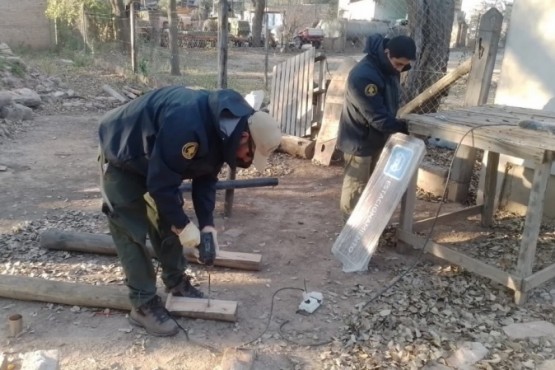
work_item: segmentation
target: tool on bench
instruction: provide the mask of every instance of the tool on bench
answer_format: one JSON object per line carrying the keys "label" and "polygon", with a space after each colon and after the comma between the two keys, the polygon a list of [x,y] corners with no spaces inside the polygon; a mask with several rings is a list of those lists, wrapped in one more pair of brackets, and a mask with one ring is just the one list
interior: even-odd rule
{"label": "tool on bench", "polygon": [[201,232],[201,241],[199,247],[199,261],[206,266],[206,271],[208,275],[208,306],[210,306],[211,290],[211,279],[210,272],[213,267],[216,255],[216,243],[213,232],[209,231],[207,232]]}

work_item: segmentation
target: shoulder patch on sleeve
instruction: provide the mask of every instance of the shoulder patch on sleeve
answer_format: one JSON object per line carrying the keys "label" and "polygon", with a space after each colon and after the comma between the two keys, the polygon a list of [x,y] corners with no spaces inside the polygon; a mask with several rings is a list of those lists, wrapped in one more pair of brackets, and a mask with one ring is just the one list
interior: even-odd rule
{"label": "shoulder patch on sleeve", "polygon": [[182,154],[185,159],[193,159],[198,151],[199,144],[196,142],[190,142],[185,144],[182,148]]}
{"label": "shoulder patch on sleeve", "polygon": [[374,96],[376,95],[378,91],[378,87],[374,84],[369,84],[365,87],[365,91],[364,91],[366,96]]}

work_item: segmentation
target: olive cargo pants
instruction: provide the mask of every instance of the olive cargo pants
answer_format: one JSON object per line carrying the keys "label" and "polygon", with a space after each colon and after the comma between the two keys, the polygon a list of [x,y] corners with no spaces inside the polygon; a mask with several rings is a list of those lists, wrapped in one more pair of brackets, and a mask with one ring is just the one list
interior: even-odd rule
{"label": "olive cargo pants", "polygon": [[379,158],[379,153],[371,157],[361,157],[348,154],[344,154],[344,174],[340,202],[340,209],[343,215],[343,220],[346,222],[354,209],[364,189],[369,180]]}
{"label": "olive cargo pants", "polygon": [[156,294],[156,272],[146,246],[146,237],[148,233],[154,251],[162,269],[162,280],[167,287],[175,287],[181,280],[186,264],[178,238],[171,230],[171,226],[161,220],[154,202],[146,190],[146,181],[144,177],[108,165],[103,177],[103,188],[106,196],[113,208],[113,212],[108,212],[108,219],[110,231],[117,250],[118,257],[123,267],[129,292],[129,297],[133,307],[138,307],[152,299]]}

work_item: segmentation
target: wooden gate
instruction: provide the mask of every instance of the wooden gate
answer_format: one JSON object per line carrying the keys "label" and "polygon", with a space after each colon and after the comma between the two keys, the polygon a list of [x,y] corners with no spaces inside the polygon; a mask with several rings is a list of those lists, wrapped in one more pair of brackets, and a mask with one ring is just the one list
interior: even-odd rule
{"label": "wooden gate", "polygon": [[302,137],[310,134],[313,116],[314,69],[315,59],[315,48],[310,49],[287,60],[273,67],[273,76],[271,90],[270,114],[279,122],[283,132],[287,134]]}

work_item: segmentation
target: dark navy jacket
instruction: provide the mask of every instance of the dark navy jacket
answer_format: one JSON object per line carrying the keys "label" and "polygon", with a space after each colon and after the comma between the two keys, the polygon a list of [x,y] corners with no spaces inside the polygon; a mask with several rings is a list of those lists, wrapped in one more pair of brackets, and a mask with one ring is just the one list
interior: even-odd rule
{"label": "dark navy jacket", "polygon": [[350,72],[346,84],[344,102],[340,119],[337,143],[336,147],[344,153],[359,156],[372,156],[381,152],[389,135],[393,133],[401,131],[402,127],[395,118],[399,107],[400,75],[393,67],[385,54],[384,50],[388,40],[381,35],[377,34],[368,38],[364,52],[368,53]]}
{"label": "dark navy jacket", "polygon": [[182,228],[190,221],[183,210],[183,199],[179,187],[184,179],[192,179],[192,199],[200,228],[213,224],[213,212],[215,205],[215,186],[218,174],[225,161],[232,168],[236,167],[236,151],[239,145],[241,133],[246,129],[247,119],[254,111],[238,92],[231,90],[208,91],[200,90],[193,90],[178,86],[171,86],[152,91],[124,105],[109,112],[101,119],[99,131],[101,149],[109,164],[127,171],[144,176],[147,190],[154,200],[162,219],[177,228]]}

